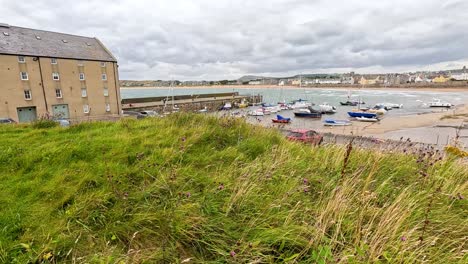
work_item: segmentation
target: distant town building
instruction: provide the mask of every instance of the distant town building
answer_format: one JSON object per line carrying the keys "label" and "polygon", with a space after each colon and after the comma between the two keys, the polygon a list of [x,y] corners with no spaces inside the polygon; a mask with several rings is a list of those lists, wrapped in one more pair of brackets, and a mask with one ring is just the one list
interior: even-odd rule
{"label": "distant town building", "polygon": [[330,79],[327,78],[323,79],[315,79],[315,84],[341,84],[341,79]]}
{"label": "distant town building", "polygon": [[262,83],[262,81],[260,80],[252,80],[254,81],[249,81],[249,83],[247,84],[252,85],[261,85]]}
{"label": "distant town building", "polygon": [[55,118],[76,120],[92,118],[101,119],[120,116],[121,110],[117,60],[101,42],[95,38],[10,26],[5,24],[0,24],[0,117],[8,117],[20,122],[30,122],[42,117],[51,116]]}
{"label": "distant town building", "polygon": [[464,81],[468,80],[468,71],[466,67],[465,65],[462,70],[456,70],[450,71],[450,78],[455,80],[458,81]]}
{"label": "distant town building", "polygon": [[449,78],[446,77],[442,75],[438,75],[440,76],[436,77],[433,79],[432,80],[433,83],[444,83],[450,80],[449,79]]}

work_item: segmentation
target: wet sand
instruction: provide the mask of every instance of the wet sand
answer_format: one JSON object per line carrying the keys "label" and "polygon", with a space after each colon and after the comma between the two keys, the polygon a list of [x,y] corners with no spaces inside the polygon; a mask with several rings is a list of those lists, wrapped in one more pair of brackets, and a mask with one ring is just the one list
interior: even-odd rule
{"label": "wet sand", "polygon": [[445,125],[459,126],[464,120],[463,118],[457,119],[446,119],[442,120],[443,116],[458,114],[468,114],[468,105],[464,105],[453,109],[437,109],[430,113],[418,114],[414,115],[385,117],[380,121],[375,123],[361,122],[353,122],[353,126],[343,127],[325,127],[321,130],[329,132],[335,131],[335,133],[360,135],[364,136],[384,134],[393,131],[414,128]]}

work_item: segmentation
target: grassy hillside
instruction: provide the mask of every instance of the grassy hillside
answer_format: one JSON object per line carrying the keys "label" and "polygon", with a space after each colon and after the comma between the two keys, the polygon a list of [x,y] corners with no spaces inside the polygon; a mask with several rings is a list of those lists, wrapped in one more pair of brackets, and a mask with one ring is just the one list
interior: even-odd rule
{"label": "grassy hillside", "polygon": [[46,262],[109,263],[268,263],[277,262],[300,263],[421,263],[466,263],[467,205],[468,169],[450,159],[439,160],[438,154],[429,150],[407,154],[386,154],[334,146],[312,147],[286,141],[279,133],[231,119],[218,119],[202,116],[183,114],[162,119],[126,120],[115,123],[82,124],[68,128],[39,129],[28,126],[0,126],[0,263]]}

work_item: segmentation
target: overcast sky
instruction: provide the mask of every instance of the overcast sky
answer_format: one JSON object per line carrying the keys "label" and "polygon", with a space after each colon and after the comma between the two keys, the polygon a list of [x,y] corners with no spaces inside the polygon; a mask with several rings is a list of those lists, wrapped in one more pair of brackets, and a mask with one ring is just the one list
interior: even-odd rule
{"label": "overcast sky", "polygon": [[235,79],[247,74],[278,76],[317,72],[398,72],[421,69],[443,69],[458,68],[468,64],[468,0],[230,0],[108,0],[90,1],[36,0],[32,1],[0,0],[0,22],[13,25],[97,37],[112,51],[119,61],[121,79],[165,79],[194,80]]}

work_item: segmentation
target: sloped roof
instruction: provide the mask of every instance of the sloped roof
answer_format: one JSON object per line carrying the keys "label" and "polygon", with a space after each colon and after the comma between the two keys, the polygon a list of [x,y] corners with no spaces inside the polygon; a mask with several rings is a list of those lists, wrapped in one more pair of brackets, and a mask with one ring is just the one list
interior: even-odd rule
{"label": "sloped roof", "polygon": [[5,54],[31,56],[74,59],[83,60],[109,61],[116,62],[115,58],[97,38],[93,38],[53,32],[19,27],[11,26],[0,24],[0,54]]}

